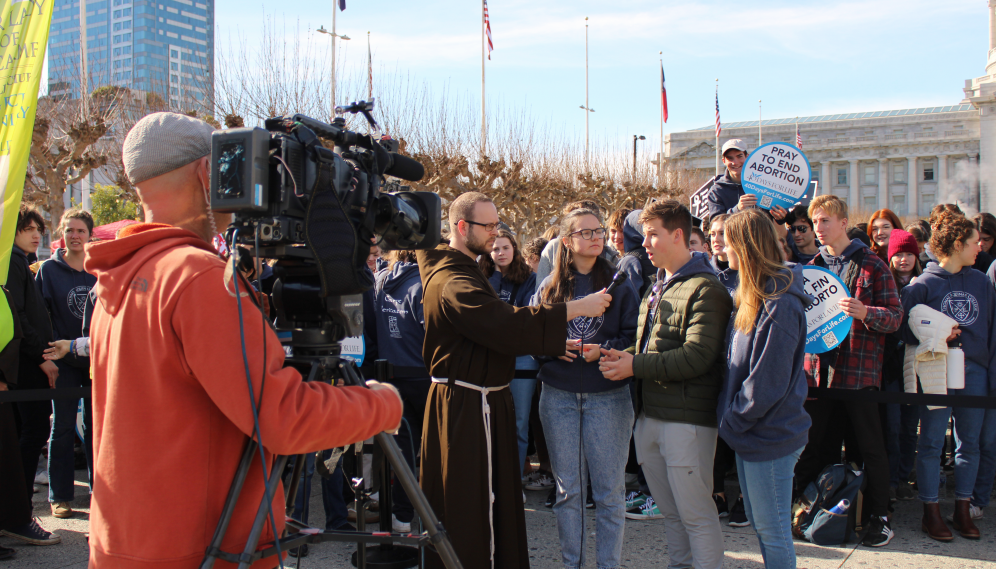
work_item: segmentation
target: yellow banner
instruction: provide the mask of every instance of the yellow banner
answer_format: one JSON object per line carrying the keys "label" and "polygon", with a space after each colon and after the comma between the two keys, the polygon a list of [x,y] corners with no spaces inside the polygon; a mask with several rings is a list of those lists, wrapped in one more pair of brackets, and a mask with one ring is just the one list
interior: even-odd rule
{"label": "yellow banner", "polygon": [[[38,94],[55,0],[0,0],[0,95],[3,99],[3,112],[0,118],[0,189],[0,218],[0,284],[6,284],[12,247],[15,234],[17,216],[21,201],[30,148]],[[9,342],[13,335],[13,325],[10,308],[0,300],[0,350]]]}

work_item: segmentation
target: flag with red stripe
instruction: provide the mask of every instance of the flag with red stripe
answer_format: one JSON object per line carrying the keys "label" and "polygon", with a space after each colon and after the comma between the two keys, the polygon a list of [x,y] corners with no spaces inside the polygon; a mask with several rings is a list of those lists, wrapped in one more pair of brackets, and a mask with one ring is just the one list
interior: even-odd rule
{"label": "flag with red stripe", "polygon": [[491,33],[490,20],[489,13],[486,0],[483,0],[483,6],[484,20],[487,40],[488,58],[490,61],[490,56],[493,49],[493,45]]}
{"label": "flag with red stripe", "polygon": [[802,142],[801,135],[799,131],[798,124],[796,124],[796,146],[801,149],[802,147]]}
{"label": "flag with red stripe", "polygon": [[720,110],[718,100],[718,90],[716,96],[716,116],[715,114],[716,120],[716,135],[717,139],[720,135],[721,131]]}
{"label": "flag with red stripe", "polygon": [[662,93],[662,110],[663,122],[667,123],[668,115],[668,110],[666,90],[665,74],[664,73],[663,66],[661,66]]}

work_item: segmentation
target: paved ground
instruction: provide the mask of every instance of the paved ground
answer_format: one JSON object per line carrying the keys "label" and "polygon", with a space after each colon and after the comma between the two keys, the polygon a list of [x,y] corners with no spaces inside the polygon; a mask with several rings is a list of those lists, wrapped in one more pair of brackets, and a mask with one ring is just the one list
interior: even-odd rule
{"label": "paved ground", "polygon": [[[961,569],[996,568],[996,507],[987,509],[986,518],[977,522],[984,538],[975,542],[956,537],[952,543],[944,544],[929,539],[919,530],[920,502],[900,502],[892,519],[897,536],[889,546],[877,550],[852,544],[842,547],[822,547],[796,541],[798,567],[812,569],[847,568],[957,568]],[[77,517],[69,520],[57,520],[51,517],[46,501],[47,487],[35,495],[35,511],[42,525],[62,536],[62,544],[48,547],[22,546],[12,539],[0,536],[0,545],[17,548],[18,554],[14,561],[0,561],[0,569],[12,568],[83,569],[87,567],[88,551],[85,537],[87,530],[88,500],[83,471],[77,471],[76,503]],[[541,504],[545,492],[527,492],[526,515],[532,566],[540,569],[561,567],[555,516]],[[663,527],[659,520],[635,522],[627,520],[622,567],[629,569],[665,568],[668,559]],[[750,528],[730,528],[723,524],[727,568],[755,569],[763,567],[755,535]],[[356,546],[326,543],[311,547],[309,556],[301,560],[300,568],[351,568],[349,557]],[[324,518],[319,486],[315,484],[312,491],[311,514],[316,520]],[[594,567],[594,512],[589,512],[588,567]],[[947,501],[942,502],[942,511],[948,513],[954,508],[949,494]],[[290,560],[286,567],[294,567],[297,560]]]}

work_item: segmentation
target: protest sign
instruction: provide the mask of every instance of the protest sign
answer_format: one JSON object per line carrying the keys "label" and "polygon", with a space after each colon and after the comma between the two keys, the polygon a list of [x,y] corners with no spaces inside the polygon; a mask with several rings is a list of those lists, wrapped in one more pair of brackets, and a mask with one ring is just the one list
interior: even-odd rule
{"label": "protest sign", "polygon": [[699,219],[705,219],[708,215],[708,205],[707,196],[716,180],[722,177],[717,175],[710,179],[691,195],[689,199],[689,209],[692,215]]}
{"label": "protest sign", "polygon": [[357,366],[362,366],[365,356],[365,344],[362,334],[361,336],[344,338],[340,343],[341,347],[341,357],[354,361]]}
{"label": "protest sign", "polygon": [[851,298],[845,282],[832,272],[822,267],[807,266],[803,269],[804,291],[815,299],[806,309],[807,332],[805,353],[816,354],[826,352],[836,347],[845,339],[852,325],[852,318],[845,314],[839,304],[840,299]]}
{"label": "protest sign", "polygon": [[758,207],[769,210],[776,206],[789,209],[799,201],[809,188],[811,170],[808,160],[801,150],[790,144],[781,142],[773,142],[762,145],[752,152],[745,163],[741,172],[742,185],[745,193],[756,195],[758,199]]}

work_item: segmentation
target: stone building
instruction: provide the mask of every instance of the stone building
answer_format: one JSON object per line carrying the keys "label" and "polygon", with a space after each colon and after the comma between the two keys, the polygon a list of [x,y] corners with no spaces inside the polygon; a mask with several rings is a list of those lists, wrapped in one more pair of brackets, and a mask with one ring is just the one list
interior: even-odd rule
{"label": "stone building", "polygon": [[[761,142],[783,141],[795,144],[797,127],[802,141],[802,149],[810,161],[813,179],[819,181],[819,192],[837,195],[859,211],[869,212],[886,207],[903,216],[925,216],[936,203],[957,201],[974,208],[996,213],[996,0],[989,0],[990,39],[986,75],[965,82],[966,100],[949,106],[764,120],[759,129],[758,121],[724,123],[718,145],[733,137],[743,139],[752,151]],[[678,159],[705,176],[722,172],[718,159],[714,124],[706,127],[665,135],[665,159]]]}

